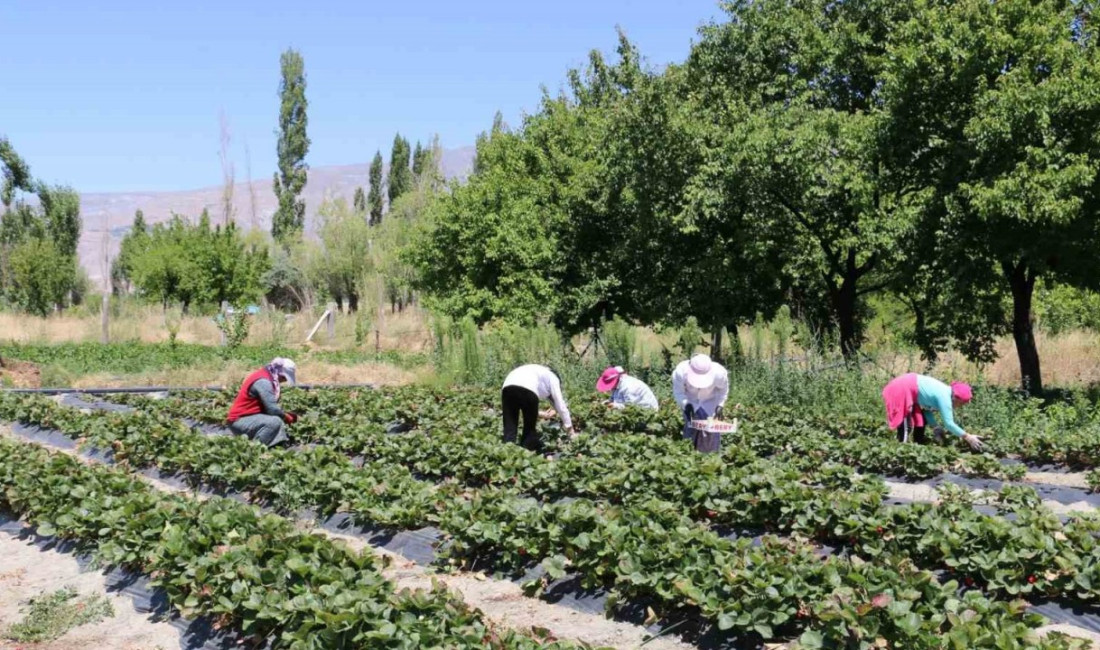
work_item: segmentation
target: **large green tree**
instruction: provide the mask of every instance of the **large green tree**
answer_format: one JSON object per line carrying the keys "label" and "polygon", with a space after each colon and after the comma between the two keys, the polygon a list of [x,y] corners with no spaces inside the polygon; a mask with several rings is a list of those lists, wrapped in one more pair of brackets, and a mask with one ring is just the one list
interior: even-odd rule
{"label": "large green tree", "polygon": [[[601,144],[608,159],[605,184],[609,188],[611,208],[605,218],[620,241],[600,254],[615,267],[621,285],[615,292],[615,313],[647,322],[682,323],[692,317],[713,334],[713,353],[721,354],[721,330],[752,320],[758,311],[771,312],[781,302],[783,285],[771,239],[749,227],[736,177],[715,178],[726,162],[708,159],[708,149],[703,146],[714,133],[699,117],[699,109],[683,99],[693,95],[685,66],[672,66],[661,73],[634,74],[630,93],[615,106],[615,118],[609,122],[612,133]],[[624,39],[619,51],[630,51]]]}
{"label": "large green tree", "polygon": [[368,216],[367,205],[367,199],[362,187],[357,187],[354,192],[353,205],[355,212],[365,217]]}
{"label": "large green tree", "polygon": [[381,151],[377,151],[370,165],[369,172],[369,188],[367,201],[369,209],[369,224],[374,225],[381,223],[385,203],[384,178],[384,162]]}
{"label": "large green tree", "polygon": [[788,283],[807,300],[807,312],[825,311],[838,330],[843,355],[853,359],[861,344],[863,296],[883,288],[907,252],[902,243],[912,233],[912,210],[906,206],[917,187],[900,183],[881,152],[891,144],[879,136],[886,109],[882,93],[886,55],[892,33],[909,17],[908,1],[864,0],[836,3],[829,0],[728,2],[729,20],[705,28],[689,59],[690,91],[698,110],[703,161],[697,177],[689,183],[690,213],[708,219],[747,220],[749,227],[739,231],[761,243],[781,264]]}
{"label": "large green tree", "polygon": [[389,205],[392,205],[394,201],[413,187],[414,180],[411,168],[411,153],[409,141],[398,134],[395,137],[391,153],[390,165],[387,184]]}
{"label": "large green tree", "polygon": [[117,274],[123,279],[132,283],[139,295],[167,306],[174,302],[179,302],[186,312],[194,304],[205,304],[215,308],[224,301],[236,306],[258,299],[262,292],[261,278],[269,266],[267,251],[247,244],[233,223],[225,227],[211,227],[208,216],[194,226],[177,214],[172,219],[149,230],[134,228],[123,239],[117,265],[121,267]]}
{"label": "large green tree", "polygon": [[962,0],[953,3],[923,2],[890,55],[891,73],[886,90],[893,107],[890,141],[899,166],[930,188],[922,214],[922,238],[928,246],[913,276],[921,280],[919,307],[928,310],[926,344],[944,346],[953,338],[974,356],[990,356],[992,338],[1010,330],[1015,341],[1024,388],[1041,391],[1042,373],[1034,331],[1032,305],[1036,281],[1042,278],[1084,288],[1100,287],[1100,218],[1100,129],[1100,65],[1094,4],[1063,0],[1033,0],[1008,3]]}
{"label": "large green tree", "polygon": [[10,207],[17,190],[32,191],[33,183],[29,167],[14,149],[7,138],[0,137],[0,168],[2,168],[2,182],[0,182],[0,204],[4,205],[6,212]]}
{"label": "large green tree", "polygon": [[112,260],[111,267],[112,291],[117,294],[126,294],[130,292],[132,285],[133,261],[135,257],[145,246],[145,241],[148,235],[148,227],[142,210],[138,209],[135,213],[131,228],[121,242],[118,255]]}
{"label": "large green tree", "polygon": [[9,300],[28,312],[40,316],[47,316],[57,307],[65,304],[77,280],[77,267],[75,257],[65,253],[51,238],[34,236],[29,237],[12,248],[9,255],[8,266],[10,274],[7,293]]}
{"label": "large green tree", "polygon": [[289,48],[281,56],[280,108],[277,153],[279,171],[274,175],[273,188],[279,203],[272,221],[272,235],[277,241],[284,242],[304,229],[305,203],[299,196],[307,182],[308,165],[304,162],[310,146],[310,140],[307,134],[307,116],[306,81],[303,58],[300,53]]}
{"label": "large green tree", "polygon": [[[3,286],[6,297],[13,304],[32,313],[44,315],[69,303],[78,290],[77,251],[81,228],[79,195],[71,188],[46,184],[33,178],[27,165],[6,139],[0,139],[0,163],[3,169],[3,181],[0,185],[0,201],[5,207],[0,222],[0,266],[3,270]],[[37,205],[32,205],[19,196],[19,192],[36,194]]]}
{"label": "large green tree", "polygon": [[637,71],[637,61],[629,57],[620,65],[610,66],[595,52],[587,69],[571,74],[570,93],[557,96],[545,95],[539,111],[525,119],[522,129],[510,130],[498,118],[489,132],[478,138],[474,173],[467,183],[439,196],[429,213],[430,226],[414,248],[420,287],[428,293],[431,303],[457,319],[468,317],[479,323],[497,319],[528,325],[547,317],[566,333],[589,329],[611,315],[630,310],[625,301],[632,299],[621,275],[623,259],[634,259],[635,251],[624,245],[632,230],[620,217],[618,188],[609,184],[604,154],[611,108],[628,92],[629,81]]}
{"label": "large green tree", "polygon": [[335,201],[326,201],[319,210],[318,234],[323,248],[323,254],[316,257],[311,273],[324,288],[332,299],[347,306],[350,312],[358,311],[365,278],[372,266],[371,243],[372,236],[369,225],[360,215],[349,207],[342,198]]}

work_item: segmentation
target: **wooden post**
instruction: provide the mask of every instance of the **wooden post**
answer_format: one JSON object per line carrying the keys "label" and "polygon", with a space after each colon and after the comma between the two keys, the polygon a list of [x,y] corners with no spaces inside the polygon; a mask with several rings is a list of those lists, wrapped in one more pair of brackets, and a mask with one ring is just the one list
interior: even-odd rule
{"label": "wooden post", "polygon": [[102,294],[101,319],[101,344],[109,344],[109,301],[110,295],[109,291]]}
{"label": "wooden post", "polygon": [[332,343],[335,339],[335,312],[337,307],[336,303],[329,302],[328,307],[327,330],[329,343]]}
{"label": "wooden post", "polygon": [[375,336],[375,348],[376,356],[380,356],[380,331],[376,328],[374,332]]}
{"label": "wooden post", "polygon": [[229,302],[222,300],[221,303],[221,327],[217,330],[221,332],[221,345],[223,349],[225,345],[229,345],[229,341],[226,337],[226,330],[229,326]]}
{"label": "wooden post", "polygon": [[322,324],[326,322],[330,317],[330,312],[326,311],[313,327],[307,336],[306,341],[307,343],[310,342]]}

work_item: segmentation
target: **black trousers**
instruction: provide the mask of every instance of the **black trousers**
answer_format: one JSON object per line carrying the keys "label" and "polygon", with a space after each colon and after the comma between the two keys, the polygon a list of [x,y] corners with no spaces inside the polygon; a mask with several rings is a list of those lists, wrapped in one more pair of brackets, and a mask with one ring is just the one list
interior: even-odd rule
{"label": "black trousers", "polygon": [[907,428],[909,432],[909,440],[918,444],[926,444],[927,440],[925,435],[926,431],[926,426],[914,427],[909,427],[907,423],[903,421],[903,424],[897,428],[897,438],[898,442],[904,442]]}
{"label": "black trousers", "polygon": [[528,389],[518,386],[505,386],[501,393],[503,417],[503,441],[508,442],[515,442],[521,412],[523,417],[523,435],[520,443],[523,447],[533,451],[541,451],[542,445],[537,429],[539,398],[536,394]]}

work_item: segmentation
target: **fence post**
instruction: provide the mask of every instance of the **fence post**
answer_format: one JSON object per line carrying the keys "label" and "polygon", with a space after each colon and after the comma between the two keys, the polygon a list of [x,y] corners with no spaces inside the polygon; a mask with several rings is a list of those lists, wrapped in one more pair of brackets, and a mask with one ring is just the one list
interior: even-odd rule
{"label": "fence post", "polygon": [[375,349],[376,357],[380,355],[380,330],[376,328],[374,331],[375,337]]}
{"label": "fence post", "polygon": [[101,318],[101,344],[109,344],[109,301],[110,293],[106,292],[102,295]]}
{"label": "fence post", "polygon": [[334,323],[335,319],[335,314],[337,306],[336,303],[330,302],[328,305],[327,332],[329,342],[332,343],[335,339],[335,327]]}
{"label": "fence post", "polygon": [[220,343],[222,347],[226,347],[228,344],[226,330],[229,324],[228,321],[228,301],[222,301],[220,308],[220,315],[222,319],[221,327],[219,327],[220,335]]}

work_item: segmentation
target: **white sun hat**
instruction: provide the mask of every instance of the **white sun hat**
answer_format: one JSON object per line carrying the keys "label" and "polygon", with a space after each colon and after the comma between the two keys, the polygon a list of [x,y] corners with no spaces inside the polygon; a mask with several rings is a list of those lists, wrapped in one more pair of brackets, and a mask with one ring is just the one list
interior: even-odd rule
{"label": "white sun hat", "polygon": [[694,388],[700,390],[710,389],[714,384],[716,380],[716,370],[715,365],[707,354],[697,354],[690,359],[688,371],[686,379],[688,384]]}
{"label": "white sun hat", "polygon": [[273,374],[277,373],[286,379],[292,385],[296,385],[296,363],[287,358],[277,357],[268,366],[273,370]]}

